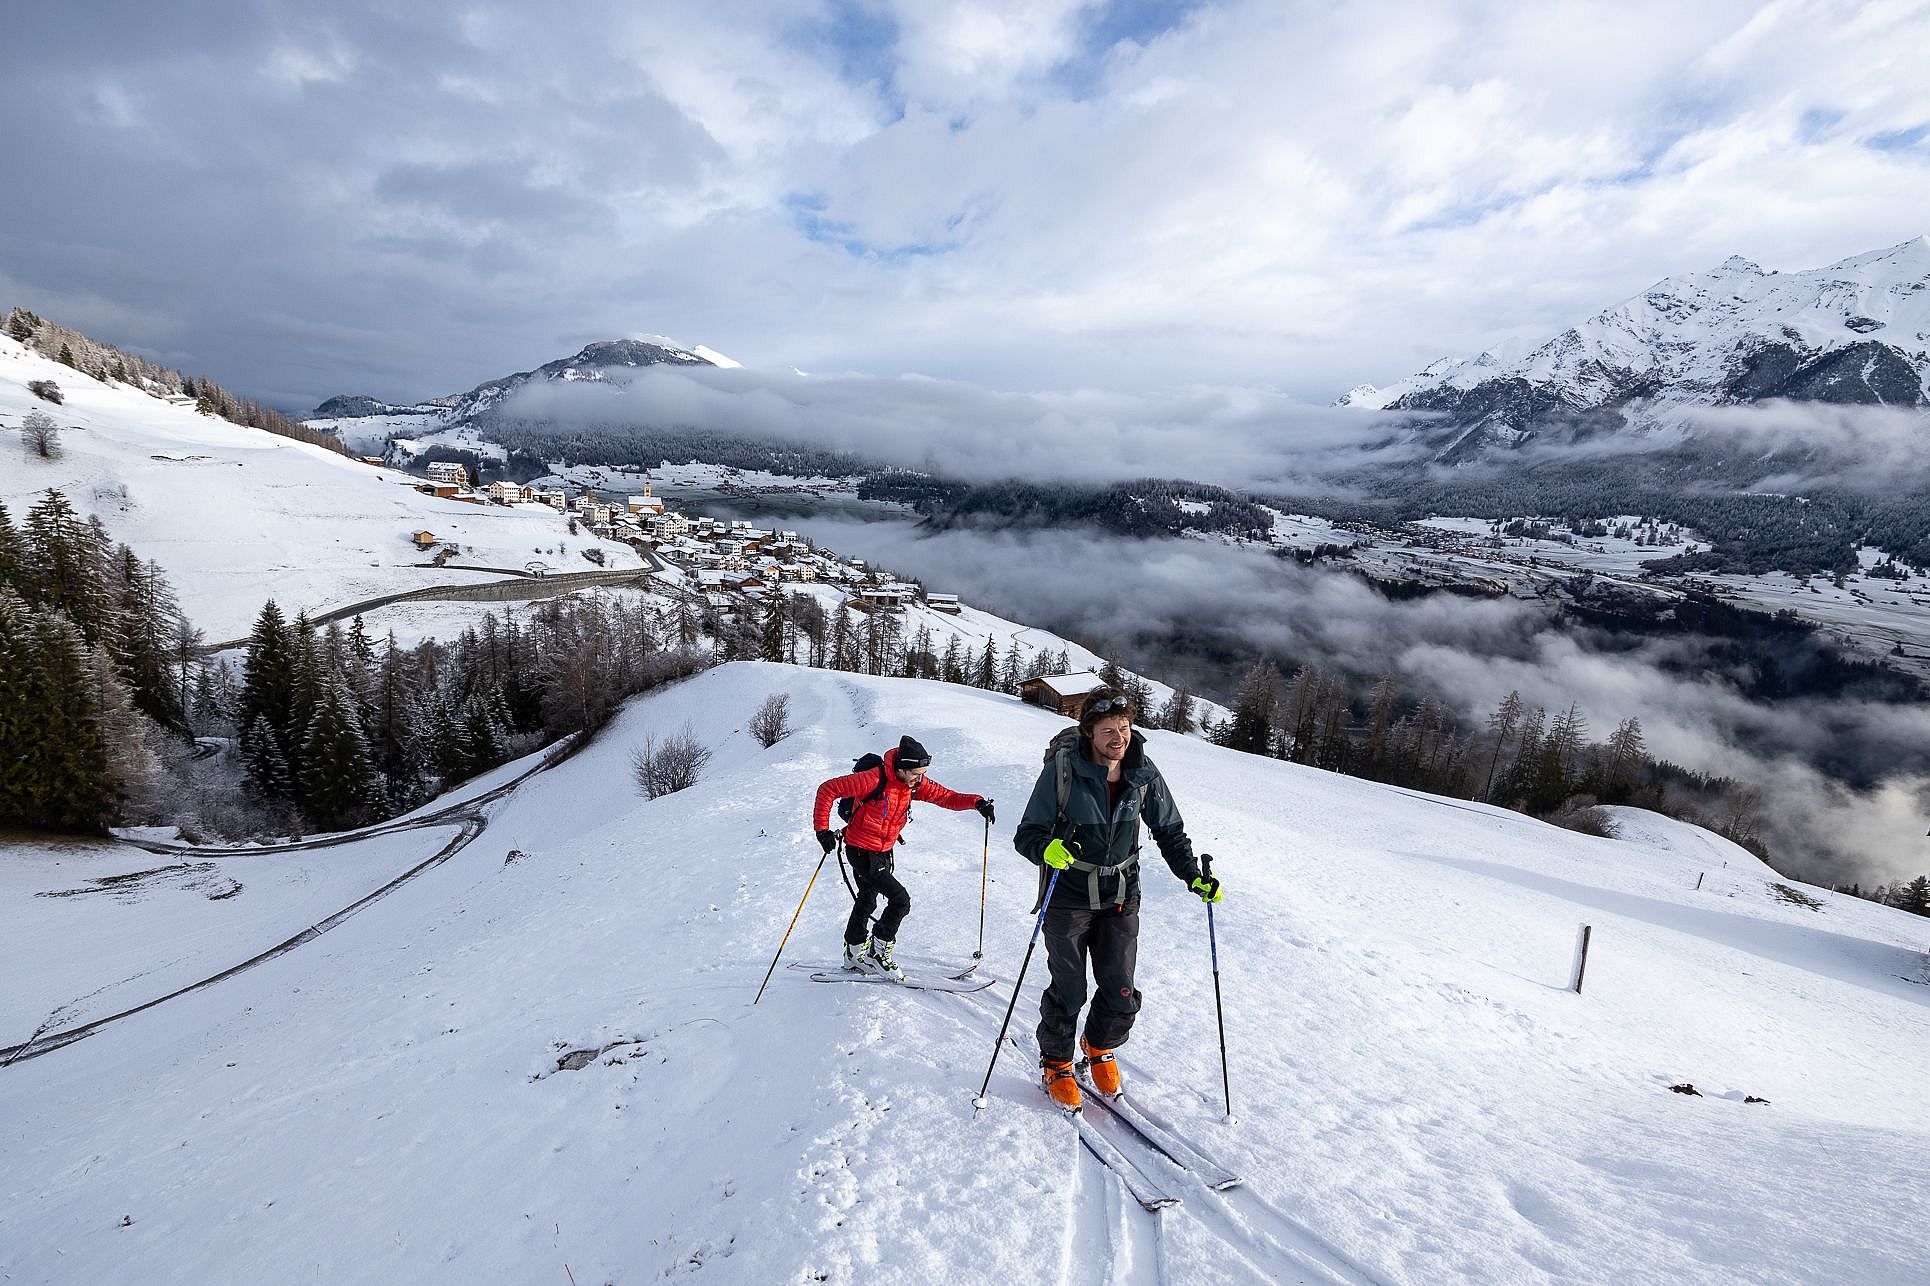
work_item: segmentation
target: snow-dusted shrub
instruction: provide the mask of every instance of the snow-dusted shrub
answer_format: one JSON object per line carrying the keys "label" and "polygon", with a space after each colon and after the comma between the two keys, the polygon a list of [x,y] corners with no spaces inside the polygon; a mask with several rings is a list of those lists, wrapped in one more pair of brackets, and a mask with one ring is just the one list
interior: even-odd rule
{"label": "snow-dusted shrub", "polygon": [[38,398],[56,405],[64,405],[64,397],[57,383],[51,380],[32,380],[27,383],[28,390]]}
{"label": "snow-dusted shrub", "polygon": [[697,738],[687,722],[682,729],[660,741],[654,734],[646,736],[643,746],[632,754],[633,772],[638,788],[647,798],[655,799],[693,786],[712,753]]}
{"label": "snow-dusted shrub", "polygon": [[751,718],[747,729],[763,748],[770,748],[789,735],[792,730],[789,724],[789,693],[775,693],[768,696]]}
{"label": "snow-dusted shrub", "polygon": [[1615,838],[1617,833],[1612,821],[1593,795],[1575,795],[1566,800],[1558,811],[1546,819],[1554,825],[1576,832],[1604,838]]}

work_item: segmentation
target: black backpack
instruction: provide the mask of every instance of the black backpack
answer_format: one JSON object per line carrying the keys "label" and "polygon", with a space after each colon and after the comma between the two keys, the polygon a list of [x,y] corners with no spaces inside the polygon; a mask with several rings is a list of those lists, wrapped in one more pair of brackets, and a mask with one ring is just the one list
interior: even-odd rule
{"label": "black backpack", "polygon": [[847,823],[851,820],[859,804],[871,802],[883,798],[887,785],[887,774],[884,761],[878,754],[869,752],[854,760],[852,772],[861,772],[875,768],[878,773],[877,785],[867,794],[861,797],[845,797],[837,801],[836,810],[840,819]]}

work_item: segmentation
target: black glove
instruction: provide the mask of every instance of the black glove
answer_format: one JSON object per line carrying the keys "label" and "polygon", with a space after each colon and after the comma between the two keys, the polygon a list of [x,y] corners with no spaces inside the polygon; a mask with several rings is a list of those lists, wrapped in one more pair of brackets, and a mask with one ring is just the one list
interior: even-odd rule
{"label": "black glove", "polygon": [[995,815],[992,799],[981,797],[974,806],[977,812],[984,817],[988,823],[995,823]]}
{"label": "black glove", "polygon": [[816,832],[816,836],[821,845],[824,852],[828,854],[838,845],[838,833],[833,830],[825,829]]}

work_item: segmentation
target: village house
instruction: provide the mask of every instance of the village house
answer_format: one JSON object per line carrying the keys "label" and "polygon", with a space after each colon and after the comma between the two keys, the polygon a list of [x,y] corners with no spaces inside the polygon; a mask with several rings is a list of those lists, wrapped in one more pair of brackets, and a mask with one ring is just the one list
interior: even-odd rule
{"label": "village house", "polygon": [[412,488],[418,492],[444,499],[455,499],[460,489],[457,483],[433,480],[417,484]]}
{"label": "village house", "polygon": [[954,594],[927,593],[926,598],[926,605],[934,610],[956,615],[961,611],[961,604],[958,596]]}
{"label": "village house", "polygon": [[430,530],[421,530],[414,533],[411,540],[419,550],[427,550],[436,543],[436,538]]}
{"label": "village house", "polygon": [[530,486],[500,480],[488,484],[484,491],[490,501],[504,506],[531,502],[534,498],[534,491]]}
{"label": "village house", "polygon": [[1055,711],[1064,717],[1079,719],[1086,697],[1104,684],[1096,672],[1085,671],[1067,674],[1045,676],[1024,680],[1020,687],[1021,700]]}
{"label": "village house", "polygon": [[847,604],[861,611],[881,611],[900,612],[915,599],[915,590],[909,586],[898,584],[859,587]]}
{"label": "village house", "polygon": [[466,467],[459,463],[451,461],[436,461],[428,464],[425,473],[434,482],[454,484],[458,488],[468,486],[469,479]]}

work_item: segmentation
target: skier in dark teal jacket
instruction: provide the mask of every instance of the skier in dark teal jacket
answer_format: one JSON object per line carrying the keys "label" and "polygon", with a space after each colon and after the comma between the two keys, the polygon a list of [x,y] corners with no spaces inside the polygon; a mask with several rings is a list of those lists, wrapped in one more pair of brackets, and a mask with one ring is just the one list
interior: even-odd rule
{"label": "skier in dark teal jacket", "polygon": [[1086,1004],[1088,966],[1096,989],[1078,1046],[1089,1063],[1093,1087],[1108,1096],[1122,1089],[1113,1050],[1127,1039],[1143,997],[1134,984],[1140,901],[1139,828],[1144,821],[1170,870],[1204,901],[1220,901],[1219,880],[1202,874],[1163,776],[1145,753],[1145,738],[1133,728],[1134,711],[1128,698],[1104,688],[1086,698],[1078,727],[1056,737],[1014,836],[1014,848],[1041,868],[1041,897],[1052,868],[1060,874],[1042,925],[1051,980],[1043,995],[1038,1036],[1044,1087],[1061,1106],[1079,1107],[1081,1094],[1072,1069],[1079,1014]]}

